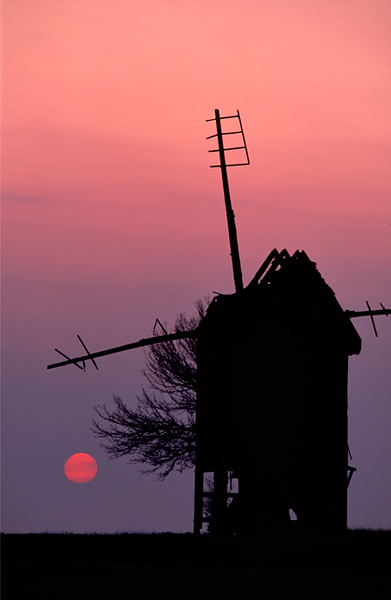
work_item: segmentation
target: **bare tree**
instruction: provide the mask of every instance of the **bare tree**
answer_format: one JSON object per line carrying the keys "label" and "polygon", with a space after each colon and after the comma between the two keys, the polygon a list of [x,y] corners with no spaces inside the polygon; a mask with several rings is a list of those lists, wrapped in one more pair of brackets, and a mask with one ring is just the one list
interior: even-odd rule
{"label": "bare tree", "polygon": [[[97,414],[105,423],[94,420],[92,430],[95,436],[102,439],[101,445],[111,458],[129,456],[129,462],[149,465],[148,469],[142,469],[142,473],[155,473],[163,480],[172,470],[182,471],[195,465],[195,422],[196,400],[196,340],[190,337],[185,339],[152,345],[146,351],[146,366],[143,373],[148,383],[147,388],[143,388],[135,409],[128,408],[121,398],[114,395],[115,410],[111,411],[104,405],[93,407]],[[208,304],[208,300],[196,302],[197,314],[188,318],[184,313],[177,316],[173,332],[194,330],[204,316]],[[154,335],[160,335],[155,326]],[[158,322],[161,329],[165,332],[164,327]]]}

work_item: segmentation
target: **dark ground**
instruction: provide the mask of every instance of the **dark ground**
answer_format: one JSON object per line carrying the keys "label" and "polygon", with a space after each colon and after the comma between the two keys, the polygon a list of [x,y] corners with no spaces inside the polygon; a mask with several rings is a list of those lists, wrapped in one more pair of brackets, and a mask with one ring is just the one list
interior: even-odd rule
{"label": "dark ground", "polygon": [[249,537],[221,537],[163,534],[74,535],[70,534],[1,534],[2,562],[2,600],[38,598],[71,599],[163,599],[265,599],[362,599],[391,598],[391,531],[374,531],[354,530],[341,537],[291,535]]}

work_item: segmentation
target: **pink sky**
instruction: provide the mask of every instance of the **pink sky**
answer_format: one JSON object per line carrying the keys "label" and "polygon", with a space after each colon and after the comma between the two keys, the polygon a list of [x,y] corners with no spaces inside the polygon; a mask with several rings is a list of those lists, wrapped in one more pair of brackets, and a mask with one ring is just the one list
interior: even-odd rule
{"label": "pink sky", "polygon": [[[65,410],[66,399],[78,389],[78,372],[46,373],[44,366],[55,359],[53,346],[75,351],[75,334],[85,332],[95,349],[125,343],[148,334],[157,316],[172,323],[178,311],[192,312],[193,300],[216,291],[230,293],[233,288],[220,176],[211,165],[210,144],[205,140],[214,126],[205,122],[217,107],[224,114],[241,113],[252,165],[229,171],[245,284],[272,248],[304,249],[335,291],[344,308],[363,309],[365,302],[391,304],[390,284],[391,90],[391,3],[387,0],[256,0],[2,0],[2,78],[3,354],[10,367],[4,376],[3,403],[16,398],[15,415],[10,407],[10,431],[16,431],[16,415],[25,414],[26,389],[34,389],[35,404],[41,401],[41,435],[45,439],[59,410],[62,414],[63,437],[57,454],[85,451],[105,462],[105,456],[89,433],[92,404],[110,402],[111,392],[123,390],[133,400],[141,382],[136,374],[131,381],[122,374],[133,359],[140,369],[142,359],[128,356],[116,362],[112,382],[106,373],[88,382],[93,391],[81,408],[76,397]],[[389,320],[382,318],[379,346],[369,346],[382,362],[391,343]],[[89,448],[65,447],[77,409],[80,413],[80,440],[88,440]],[[381,381],[380,406],[389,393],[390,378],[380,367],[371,380]],[[359,407],[366,406],[361,383],[352,383]],[[18,362],[21,355],[31,378],[23,383]],[[353,513],[371,525],[370,509]],[[24,505],[25,523],[38,523]],[[22,527],[11,510],[10,528]],[[39,497],[33,482],[26,476],[31,495]],[[366,324],[358,326],[363,337],[372,335]],[[361,424],[369,420],[365,413],[351,418]],[[134,474],[134,486],[151,485]],[[374,355],[356,358],[370,365]],[[151,522],[136,513],[144,528]],[[18,494],[10,482],[10,499]],[[137,526],[124,520],[123,528]],[[44,460],[36,449],[38,464]]]}

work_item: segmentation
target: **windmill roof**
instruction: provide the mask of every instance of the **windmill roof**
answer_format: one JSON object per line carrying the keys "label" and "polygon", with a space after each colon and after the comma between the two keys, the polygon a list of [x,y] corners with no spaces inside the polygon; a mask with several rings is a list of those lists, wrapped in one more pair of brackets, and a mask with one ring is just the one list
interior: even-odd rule
{"label": "windmill roof", "polygon": [[361,340],[349,318],[337,300],[334,291],[325,281],[318,270],[315,262],[311,261],[305,252],[297,250],[291,257],[285,249],[280,252],[273,250],[262,264],[253,278],[243,291],[230,295],[219,294],[211,304],[207,312],[204,327],[218,328],[227,327],[227,321],[235,328],[247,327],[257,329],[271,326],[282,325],[302,331],[307,328],[317,335],[328,337],[333,336],[338,340],[345,342],[348,354],[358,354],[361,349]]}

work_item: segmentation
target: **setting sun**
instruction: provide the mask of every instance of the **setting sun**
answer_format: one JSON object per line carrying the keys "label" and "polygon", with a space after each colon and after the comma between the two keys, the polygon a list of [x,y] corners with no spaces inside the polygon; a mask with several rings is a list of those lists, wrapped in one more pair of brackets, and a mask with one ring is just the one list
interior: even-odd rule
{"label": "setting sun", "polygon": [[94,458],[88,454],[84,453],[76,453],[67,460],[64,466],[64,472],[67,478],[73,482],[78,483],[85,483],[91,481],[96,476],[98,468],[97,469],[97,464]]}

